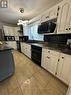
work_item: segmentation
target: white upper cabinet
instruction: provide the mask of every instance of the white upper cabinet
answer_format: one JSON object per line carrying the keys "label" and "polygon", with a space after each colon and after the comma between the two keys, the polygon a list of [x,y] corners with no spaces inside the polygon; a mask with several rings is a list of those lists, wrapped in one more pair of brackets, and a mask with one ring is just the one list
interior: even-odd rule
{"label": "white upper cabinet", "polygon": [[71,32],[71,3],[70,1],[70,5],[69,14],[69,20],[68,18],[69,23],[68,27],[70,34]]}
{"label": "white upper cabinet", "polygon": [[58,6],[57,5],[49,9],[49,20],[52,19],[57,18],[58,8]]}
{"label": "white upper cabinet", "polygon": [[13,27],[14,35],[15,36],[20,36],[20,33],[18,32],[20,29],[20,27]]}
{"label": "white upper cabinet", "polygon": [[5,36],[20,36],[20,33],[17,31],[21,29],[18,27],[5,26],[3,26],[3,31],[4,29]]}
{"label": "white upper cabinet", "polygon": [[9,36],[14,36],[14,34],[13,27],[8,27],[8,30]]}
{"label": "white upper cabinet", "polygon": [[47,21],[48,21],[49,17],[49,12],[48,11],[44,13],[41,17],[41,23]]}
{"label": "white upper cabinet", "polygon": [[41,23],[52,19],[57,18],[57,14],[58,6],[57,5],[51,8],[46,11],[45,10],[45,14],[44,12],[43,15],[41,17]]}
{"label": "white upper cabinet", "polygon": [[71,15],[70,17],[71,14],[70,9],[71,11],[70,6],[71,8],[71,2],[67,0],[65,2],[65,0],[59,4],[59,13],[57,23],[57,33],[63,33],[61,34],[66,33],[70,33],[69,28],[70,21]]}
{"label": "white upper cabinet", "polygon": [[7,27],[5,26],[3,26],[3,28],[5,36],[9,36],[9,32]]}

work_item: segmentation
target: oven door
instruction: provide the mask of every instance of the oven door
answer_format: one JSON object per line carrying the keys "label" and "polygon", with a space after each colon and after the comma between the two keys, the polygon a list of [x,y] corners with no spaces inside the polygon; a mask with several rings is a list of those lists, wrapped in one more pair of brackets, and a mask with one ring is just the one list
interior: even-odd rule
{"label": "oven door", "polygon": [[[31,51],[31,58],[37,65],[41,66],[41,58],[42,48],[38,49],[36,46],[32,46]],[[37,48],[32,48],[35,47]]]}

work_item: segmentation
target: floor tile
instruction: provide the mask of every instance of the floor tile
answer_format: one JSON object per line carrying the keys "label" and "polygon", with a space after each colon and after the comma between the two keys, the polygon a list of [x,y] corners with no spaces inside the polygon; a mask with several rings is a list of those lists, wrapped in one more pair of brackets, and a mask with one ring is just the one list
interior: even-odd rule
{"label": "floor tile", "polygon": [[4,81],[0,83],[0,95],[65,95],[67,90],[67,86],[64,84],[59,80],[52,75],[48,72],[34,63],[34,62],[25,56],[25,55],[14,50],[13,53],[13,55],[15,63],[15,74],[11,77]]}

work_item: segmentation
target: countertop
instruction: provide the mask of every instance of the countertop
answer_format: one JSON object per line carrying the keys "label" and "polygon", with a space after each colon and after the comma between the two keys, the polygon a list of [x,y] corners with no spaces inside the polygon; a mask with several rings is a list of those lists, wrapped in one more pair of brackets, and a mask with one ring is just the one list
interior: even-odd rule
{"label": "countertop", "polygon": [[52,50],[63,53],[70,55],[71,55],[71,49],[70,49],[65,45],[61,44],[57,45],[59,44],[55,44],[51,43],[52,44],[44,43],[28,43],[26,44],[38,46],[43,48]]}
{"label": "countertop", "polygon": [[3,51],[12,50],[12,48],[8,46],[6,45],[8,44],[3,44],[1,45],[0,46],[0,52]]}

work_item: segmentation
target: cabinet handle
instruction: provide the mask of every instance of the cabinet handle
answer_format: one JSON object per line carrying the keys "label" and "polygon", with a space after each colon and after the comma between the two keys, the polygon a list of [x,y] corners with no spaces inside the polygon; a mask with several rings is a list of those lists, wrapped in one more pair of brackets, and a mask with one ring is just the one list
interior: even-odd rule
{"label": "cabinet handle", "polygon": [[65,29],[68,30],[68,28]]}
{"label": "cabinet handle", "polygon": [[51,58],[47,56],[48,60],[49,59]]}
{"label": "cabinet handle", "polygon": [[61,58],[64,59],[64,57]]}

